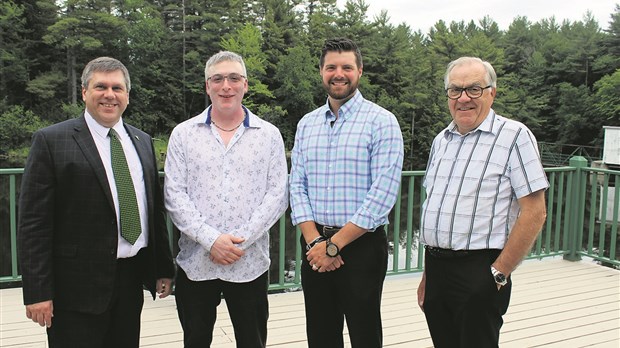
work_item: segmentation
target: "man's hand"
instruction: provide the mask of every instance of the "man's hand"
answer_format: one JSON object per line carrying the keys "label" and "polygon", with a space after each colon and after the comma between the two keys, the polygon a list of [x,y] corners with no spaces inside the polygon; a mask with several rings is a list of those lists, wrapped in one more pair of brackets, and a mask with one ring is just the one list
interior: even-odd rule
{"label": "man's hand", "polygon": [[307,259],[313,270],[317,271],[321,273],[326,272],[333,271],[344,265],[344,261],[342,259],[340,255],[333,257],[326,255],[326,242],[324,241],[315,245],[306,253]]}
{"label": "man's hand", "polygon": [[317,265],[317,271],[320,273],[333,271],[341,267],[344,263],[344,262],[339,254],[337,257],[331,258],[333,262],[325,267],[320,267],[320,269]]}
{"label": "man's hand", "polygon": [[423,272],[422,278],[418,287],[417,292],[417,296],[418,304],[421,310],[424,312],[424,307],[425,287],[425,283],[426,281],[425,276],[425,272]]}
{"label": "man's hand", "polygon": [[246,240],[243,238],[237,237],[227,234],[221,234],[217,239],[211,248],[210,252],[212,261],[218,264],[224,265],[228,265],[233,263],[237,261],[244,255],[244,251],[237,247],[236,244],[240,244]]}
{"label": "man's hand", "polygon": [[156,285],[156,292],[159,293],[159,298],[162,299],[166,297],[171,294],[172,290],[172,279],[166,278],[161,278],[157,280]]}
{"label": "man's hand", "polygon": [[26,316],[34,322],[38,323],[41,327],[45,326],[49,329],[52,325],[53,309],[53,300],[45,301],[28,305],[26,305]]}

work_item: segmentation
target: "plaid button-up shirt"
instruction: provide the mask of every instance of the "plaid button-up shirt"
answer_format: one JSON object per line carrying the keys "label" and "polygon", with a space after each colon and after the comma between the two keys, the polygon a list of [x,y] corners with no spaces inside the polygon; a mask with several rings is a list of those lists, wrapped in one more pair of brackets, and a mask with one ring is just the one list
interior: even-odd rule
{"label": "plaid button-up shirt", "polygon": [[[290,178],[290,194],[292,223],[296,225],[305,221],[314,221],[323,225],[342,226],[349,222],[366,229],[373,229],[388,222],[388,215],[394,204],[399,191],[402,173],[403,151],[403,141],[399,124],[392,113],[367,100],[357,91],[356,95],[340,107],[337,120],[327,104],[305,115],[298,124],[292,156],[292,166]],[[336,119],[334,126],[329,124]]]}

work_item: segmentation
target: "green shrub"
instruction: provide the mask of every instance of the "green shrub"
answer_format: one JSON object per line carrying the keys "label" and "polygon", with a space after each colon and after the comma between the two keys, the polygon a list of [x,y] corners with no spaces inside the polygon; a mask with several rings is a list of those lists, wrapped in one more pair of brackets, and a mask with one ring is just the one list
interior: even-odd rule
{"label": "green shrub", "polygon": [[0,123],[3,127],[0,127],[0,148],[2,152],[7,152],[11,150],[26,146],[29,146],[32,135],[35,131],[48,125],[48,123],[42,120],[31,111],[25,109],[21,106],[13,106],[0,115]]}

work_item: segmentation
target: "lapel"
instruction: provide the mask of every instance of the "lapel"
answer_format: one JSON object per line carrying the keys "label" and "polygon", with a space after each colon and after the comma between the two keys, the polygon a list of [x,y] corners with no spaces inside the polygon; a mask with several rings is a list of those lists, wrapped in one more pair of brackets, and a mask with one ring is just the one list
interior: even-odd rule
{"label": "lapel", "polygon": [[74,121],[73,131],[74,131],[73,137],[89,163],[93,170],[93,172],[107,199],[112,209],[115,210],[114,203],[107,178],[105,169],[97,148],[84,118],[83,113],[82,116]]}

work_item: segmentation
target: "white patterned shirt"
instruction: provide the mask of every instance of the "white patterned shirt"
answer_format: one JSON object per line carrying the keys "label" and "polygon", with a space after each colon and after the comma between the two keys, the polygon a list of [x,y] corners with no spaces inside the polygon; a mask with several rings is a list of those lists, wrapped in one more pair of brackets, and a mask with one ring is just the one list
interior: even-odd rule
{"label": "white patterned shirt", "polygon": [[423,185],[426,189],[427,197],[423,205],[421,228],[421,243],[435,247],[457,250],[503,249],[520,211],[518,199],[549,186],[540,158],[535,137],[527,127],[521,123],[501,116],[491,111],[477,129],[463,135],[457,132],[454,122],[436,136],[432,145]]}
{"label": "white patterned shirt", "polygon": [[[203,113],[176,126],[170,137],[165,166],[165,182],[164,189],[165,205],[172,220],[181,233],[179,243],[180,251],[176,259],[177,263],[185,272],[189,279],[196,281],[218,279],[231,282],[250,282],[268,270],[270,264],[269,243],[269,228],[277,221],[287,208],[287,166],[282,136],[276,127],[253,114],[244,107],[246,115],[243,126],[238,128],[227,147],[223,142],[218,130],[210,123],[210,106]],[[216,264],[210,260],[210,249],[220,234],[229,234],[246,239],[239,246],[245,253],[240,260],[229,265]]]}

